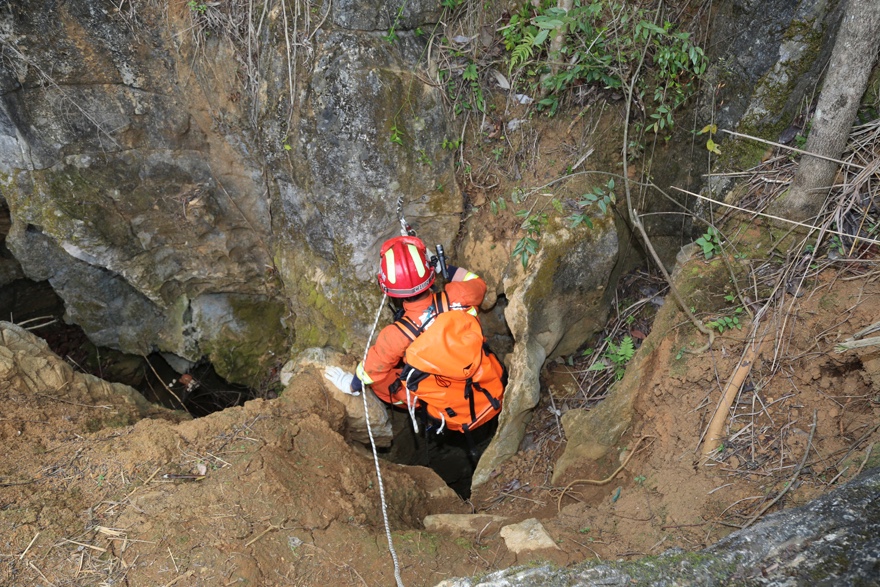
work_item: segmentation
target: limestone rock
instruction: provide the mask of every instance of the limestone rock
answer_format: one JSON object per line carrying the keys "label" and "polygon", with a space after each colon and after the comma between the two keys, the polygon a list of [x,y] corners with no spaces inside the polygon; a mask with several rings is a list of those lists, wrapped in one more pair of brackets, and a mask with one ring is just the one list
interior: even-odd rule
{"label": "limestone rock", "polygon": [[437,514],[426,516],[423,522],[426,530],[430,532],[445,534],[450,536],[474,539],[491,535],[497,533],[507,518],[500,516],[481,514]]}
{"label": "limestone rock", "polygon": [[737,531],[710,547],[696,553],[684,553],[679,550],[669,551],[660,556],[629,562],[603,562],[587,561],[569,568],[555,568],[548,565],[530,568],[515,567],[493,573],[481,579],[462,578],[443,581],[436,587],[505,587],[512,585],[527,587],[644,587],[758,585],[774,587],[824,585],[877,585],[877,567],[880,561],[880,468],[874,468],[841,487],[802,506],[773,514],[748,529]]}
{"label": "limestone rock", "polygon": [[[323,377],[323,369],[329,365],[340,365],[340,354],[329,349],[319,348],[310,348],[299,354],[296,360],[291,360],[282,367],[282,379],[288,389],[292,379],[307,369],[311,369],[324,384],[327,393],[345,408],[347,434],[350,439],[366,445],[370,444],[370,432],[372,432],[373,441],[377,447],[389,447],[393,437],[392,425],[387,406],[370,390],[358,396],[343,393]],[[368,432],[364,406],[365,400],[368,407],[370,430]]]}
{"label": "limestone rock", "polygon": [[[354,30],[388,31],[388,21],[385,9],[377,7],[376,3],[363,0],[337,0],[330,5],[332,22],[338,26]],[[437,22],[441,15],[441,5],[434,0],[414,0],[403,5],[395,23],[399,30],[411,30],[425,23]]]}
{"label": "limestone rock", "polygon": [[508,549],[516,554],[520,554],[524,552],[547,549],[558,549],[557,545],[537,519],[531,518],[517,524],[509,525],[501,528],[500,533],[503,538]]}
{"label": "limestone rock", "polygon": [[503,282],[508,301],[505,316],[515,342],[509,362],[510,382],[506,389],[498,432],[482,456],[473,477],[473,485],[477,486],[487,481],[493,469],[517,452],[533,408],[538,404],[540,393],[540,373],[545,360],[572,352],[591,335],[602,328],[607,310],[605,303],[618,261],[618,235],[612,220],[595,221],[595,230],[588,232],[578,232],[560,228],[544,235],[539,254],[530,259],[528,271],[523,271],[518,259],[509,260],[508,275]]}
{"label": "limestone rock", "polygon": [[[165,409],[150,403],[136,390],[126,385],[107,382],[91,375],[74,371],[70,365],[52,352],[44,340],[14,324],[0,321],[0,390],[22,403],[39,405],[41,401],[55,401],[80,406],[93,407],[88,415],[74,413],[75,418],[88,417],[90,428],[98,429],[105,425],[130,424],[147,417],[161,418],[176,421],[190,419],[186,414]],[[7,435],[5,422],[0,428],[0,440]],[[35,401],[35,397],[43,398]]]}
{"label": "limestone rock", "polygon": [[[680,316],[677,304],[671,301],[662,305],[655,319],[652,332],[637,351],[627,367],[624,377],[613,386],[608,398],[589,410],[574,409],[565,413],[561,418],[567,441],[563,453],[556,461],[553,474],[553,482],[558,483],[571,466],[583,460],[599,460],[611,449],[630,425],[637,396],[645,386],[644,381],[653,374],[652,361],[658,360],[656,350],[662,341],[663,333],[670,331]],[[681,279],[686,262],[694,257],[698,245],[692,244],[680,249],[676,267],[671,276],[674,281]]]}
{"label": "limestone rock", "polygon": [[[348,0],[327,5],[330,27],[313,30],[307,55],[289,80],[290,55],[273,40],[286,36],[282,11],[268,11],[247,47],[221,29],[201,37],[190,10],[167,10],[155,3],[140,7],[132,20],[121,10],[93,10],[81,2],[0,14],[0,27],[14,57],[0,64],[0,186],[12,220],[7,243],[28,279],[48,281],[65,302],[66,320],[81,325],[93,343],[138,355],[158,351],[192,362],[208,358],[224,378],[258,388],[290,349],[331,343],[346,350],[365,336],[380,297],[373,278],[381,240],[397,232],[396,197],[406,193],[406,217],[426,240],[451,248],[463,203],[453,170],[454,154],[441,148],[444,137],[454,136],[438,89],[421,82],[413,67],[423,53],[425,39],[404,31],[438,21],[440,6],[426,0],[408,2],[397,23],[401,41],[389,45],[372,31],[386,28],[398,5]],[[246,18],[240,4],[209,5],[220,20]],[[407,139],[405,148],[388,140],[392,125]],[[239,68],[253,57],[244,87]],[[15,277],[0,266],[0,278]]]}
{"label": "limestone rock", "polygon": [[[287,157],[279,165],[275,180],[278,192],[272,205],[279,245],[276,263],[294,312],[295,347],[329,346],[348,349],[365,338],[382,297],[375,281],[381,242],[400,233],[395,204],[402,195],[404,215],[430,247],[438,243],[450,250],[459,225],[464,200],[454,178],[454,154],[442,148],[443,138],[454,134],[439,91],[422,83],[407,64],[418,60],[422,46],[411,37],[403,37],[392,45],[377,37],[344,30],[318,36],[319,45],[308,80],[309,89],[298,112],[297,141],[290,141],[290,168],[286,167]],[[388,140],[391,127],[406,135],[406,146],[402,148]],[[396,118],[403,102],[411,116]],[[431,165],[426,167],[419,159],[430,159]]]}

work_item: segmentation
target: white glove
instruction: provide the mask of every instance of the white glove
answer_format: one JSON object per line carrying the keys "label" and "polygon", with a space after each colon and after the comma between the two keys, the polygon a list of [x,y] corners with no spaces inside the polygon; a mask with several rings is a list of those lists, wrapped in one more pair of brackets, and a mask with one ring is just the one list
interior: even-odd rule
{"label": "white glove", "polygon": [[351,390],[351,384],[354,378],[353,374],[347,372],[340,368],[335,366],[325,368],[324,372],[325,378],[329,380],[337,388],[344,393],[355,396],[359,396],[361,392],[355,392]]}

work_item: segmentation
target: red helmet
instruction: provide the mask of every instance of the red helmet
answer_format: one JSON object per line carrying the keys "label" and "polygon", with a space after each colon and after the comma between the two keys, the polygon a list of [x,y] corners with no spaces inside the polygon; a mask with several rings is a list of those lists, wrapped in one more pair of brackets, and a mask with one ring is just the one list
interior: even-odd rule
{"label": "red helmet", "polygon": [[383,245],[380,251],[380,270],[378,274],[378,281],[381,288],[389,296],[395,298],[405,298],[413,296],[426,290],[433,284],[435,277],[434,268],[429,264],[426,246],[419,238],[408,236],[401,236],[387,240]]}

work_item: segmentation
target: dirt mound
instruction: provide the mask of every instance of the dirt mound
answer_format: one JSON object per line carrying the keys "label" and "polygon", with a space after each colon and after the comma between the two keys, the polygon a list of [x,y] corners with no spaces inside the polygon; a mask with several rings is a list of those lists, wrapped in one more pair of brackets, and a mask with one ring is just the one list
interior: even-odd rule
{"label": "dirt mound", "polygon": [[[364,584],[390,584],[393,580],[372,458],[357,452],[344,440],[344,412],[313,372],[300,375],[278,400],[255,401],[196,420],[148,405],[134,391],[74,372],[33,335],[5,323],[0,356],[5,373],[0,399],[4,406],[0,432],[5,449],[0,460],[0,584],[27,587],[41,581],[58,585],[97,585],[125,580],[130,585],[167,585],[180,579],[182,585]],[[409,582],[443,568],[448,549],[461,549],[415,531],[425,514],[465,510],[464,506],[431,470],[382,463],[388,513]]]}
{"label": "dirt mound", "polygon": [[[574,436],[562,417],[595,393],[582,382],[595,359],[552,364],[545,371],[546,392],[519,454],[494,472],[494,478],[471,496],[477,511],[516,518],[538,516],[570,560],[593,558],[620,559],[656,555],[676,546],[690,551],[706,547],[740,527],[747,526],[769,513],[803,504],[853,478],[860,471],[880,464],[875,445],[879,440],[880,397],[877,385],[877,345],[838,353],[838,344],[876,323],[880,313],[880,285],[870,263],[820,261],[801,286],[778,294],[773,313],[761,323],[767,339],[738,395],[724,429],[724,442],[704,466],[699,464],[701,442],[724,387],[736,369],[749,338],[749,318],[727,299],[732,291],[727,267],[717,258],[708,261],[701,255],[692,255],[681,268],[681,286],[699,316],[708,323],[724,315],[737,316],[740,324],[717,335],[712,349],[699,355],[685,352],[706,342],[669,297],[659,312],[652,331],[621,380],[610,388],[606,402],[629,404],[615,413],[617,419],[585,418],[593,427],[576,431],[582,442],[601,443],[610,426],[628,425],[623,435],[598,459],[581,458],[553,482],[555,469]],[[730,257],[738,270],[752,274],[768,271],[761,260],[747,261]],[[604,402],[585,411],[599,413],[607,407]],[[784,264],[770,262],[781,272]],[[626,468],[611,476],[626,461]],[[621,298],[621,308],[631,303]]]}

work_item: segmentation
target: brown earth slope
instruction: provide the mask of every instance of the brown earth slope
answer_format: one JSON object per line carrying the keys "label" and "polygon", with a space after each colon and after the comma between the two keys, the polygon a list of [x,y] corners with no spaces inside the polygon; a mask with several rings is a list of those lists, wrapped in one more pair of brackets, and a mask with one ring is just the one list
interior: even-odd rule
{"label": "brown earth slope", "polygon": [[[605,458],[589,464],[575,463],[553,485],[552,471],[567,442],[554,414],[575,405],[585,364],[552,363],[546,371],[547,388],[520,453],[506,464],[465,503],[454,496],[431,470],[381,462],[389,516],[404,585],[434,585],[446,578],[480,573],[543,558],[563,565],[589,558],[632,558],[680,547],[690,550],[704,547],[763,512],[802,504],[875,463],[880,400],[877,346],[837,354],[835,345],[880,318],[880,284],[875,273],[832,264],[812,275],[804,294],[785,297],[795,311],[778,315],[797,326],[764,348],[725,428],[725,446],[707,466],[696,466],[699,441],[724,385],[739,360],[749,326],[723,332],[707,354],[681,354],[680,349],[702,343],[697,333],[667,301],[626,376],[607,394],[632,394],[631,427]],[[394,581],[371,454],[346,441],[344,412],[314,372],[303,372],[277,400],[258,400],[196,420],[145,403],[132,390],[77,373],[28,333],[4,322],[0,355],[2,370],[0,432],[0,585],[391,585]],[[725,305],[718,264],[693,255],[680,271],[701,285],[685,292],[706,320]],[[499,527],[537,517],[556,546],[517,554],[508,548]],[[502,521],[448,534],[425,532],[421,522],[427,514],[475,512],[504,516]],[[568,484],[579,479],[603,480],[617,468],[641,437],[645,437],[624,470],[604,485]]]}

